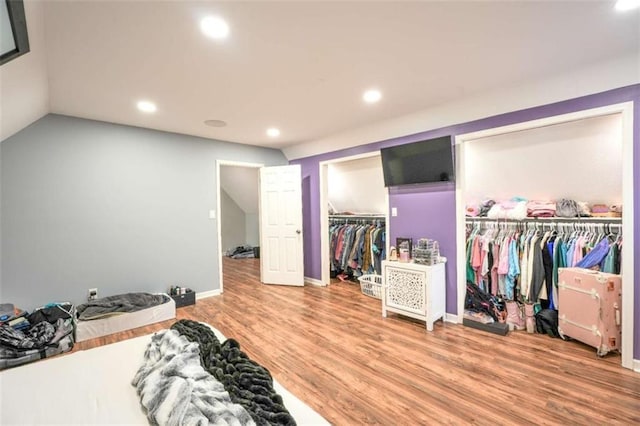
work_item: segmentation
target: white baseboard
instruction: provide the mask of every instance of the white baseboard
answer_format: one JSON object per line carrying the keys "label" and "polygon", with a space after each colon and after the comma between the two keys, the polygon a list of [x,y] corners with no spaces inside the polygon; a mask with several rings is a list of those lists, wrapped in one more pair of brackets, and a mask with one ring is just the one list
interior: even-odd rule
{"label": "white baseboard", "polygon": [[319,286],[325,286],[325,284],[320,280],[315,279],[308,277],[304,277],[304,282],[312,285]]}
{"label": "white baseboard", "polygon": [[444,322],[458,323],[459,322],[458,317],[458,315],[456,314],[445,313]]}
{"label": "white baseboard", "polygon": [[634,372],[640,373],[640,359],[634,359],[632,368]]}
{"label": "white baseboard", "polygon": [[200,300],[201,299],[220,295],[222,290],[218,289],[214,289],[216,290],[212,290],[203,292],[197,292],[196,295],[196,300]]}

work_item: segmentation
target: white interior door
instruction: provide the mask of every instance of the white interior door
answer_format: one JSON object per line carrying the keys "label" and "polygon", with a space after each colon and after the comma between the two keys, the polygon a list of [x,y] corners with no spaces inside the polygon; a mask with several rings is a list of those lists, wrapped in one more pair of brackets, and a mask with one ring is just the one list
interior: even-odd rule
{"label": "white interior door", "polygon": [[276,284],[304,286],[303,261],[302,209],[301,192],[301,169],[299,165],[264,167],[260,169],[260,242],[261,281],[266,284]]}

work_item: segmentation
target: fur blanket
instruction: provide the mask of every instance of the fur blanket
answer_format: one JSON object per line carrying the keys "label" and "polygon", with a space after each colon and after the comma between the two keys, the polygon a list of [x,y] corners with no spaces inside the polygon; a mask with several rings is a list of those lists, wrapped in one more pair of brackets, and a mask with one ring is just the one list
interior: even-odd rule
{"label": "fur blanket", "polygon": [[281,425],[294,426],[296,422],[284,406],[282,398],[273,388],[273,380],[268,370],[249,358],[245,353],[241,351],[239,343],[233,339],[227,339],[224,343],[220,342],[212,330],[204,324],[188,320],[180,320],[171,327],[189,340],[198,344],[200,349],[200,359],[203,367],[216,379],[221,382],[229,393],[233,402],[240,404],[247,409],[254,421],[259,425]]}
{"label": "fur blanket", "polygon": [[255,424],[247,411],[241,406],[232,402],[223,385],[204,370],[200,364],[200,351],[198,345],[190,342],[173,330],[164,330],[155,334],[145,353],[145,360],[135,376],[132,383],[136,387],[151,424],[166,425],[251,425]]}

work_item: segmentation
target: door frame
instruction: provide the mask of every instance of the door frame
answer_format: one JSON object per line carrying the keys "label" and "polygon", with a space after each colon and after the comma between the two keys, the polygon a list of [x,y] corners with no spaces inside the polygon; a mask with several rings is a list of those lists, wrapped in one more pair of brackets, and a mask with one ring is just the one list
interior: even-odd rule
{"label": "door frame", "polygon": [[[219,284],[220,282],[219,289],[220,293],[223,293],[223,275],[222,258],[221,227],[221,202],[220,204],[221,197],[220,174],[220,170],[221,166],[230,166],[252,168],[261,168],[265,165],[261,163],[254,163],[225,160],[216,160],[216,206],[217,236],[218,268]],[[260,218],[259,219],[259,232],[261,232],[261,226],[262,226]]]}
{"label": "door frame", "polygon": [[[326,286],[330,284],[329,243],[328,231],[329,229],[328,196],[328,166],[334,164],[362,159],[369,158],[381,155],[380,150],[365,153],[333,159],[319,162],[320,205],[321,249],[321,278],[320,283],[319,281],[304,277],[306,281],[316,285]],[[385,219],[386,235],[391,236],[389,218],[389,191],[386,187],[385,196]],[[389,253],[390,245],[389,239],[387,236],[385,245],[385,253]]]}
{"label": "door frame", "polygon": [[465,251],[465,193],[464,156],[465,142],[498,135],[529,130],[537,128],[608,115],[621,114],[622,160],[622,203],[624,207],[622,219],[622,230],[625,240],[625,245],[622,254],[622,263],[625,272],[622,278],[622,367],[633,370],[634,330],[634,225],[634,190],[633,161],[634,157],[633,134],[633,101],[616,104],[559,115],[455,136],[456,158],[456,226],[457,264],[457,312],[458,322],[462,324],[466,288]]}

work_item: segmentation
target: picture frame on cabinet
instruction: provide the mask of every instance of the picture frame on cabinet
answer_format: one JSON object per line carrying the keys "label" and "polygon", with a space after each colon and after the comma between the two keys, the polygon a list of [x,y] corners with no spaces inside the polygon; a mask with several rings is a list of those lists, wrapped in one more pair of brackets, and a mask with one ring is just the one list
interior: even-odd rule
{"label": "picture frame on cabinet", "polygon": [[396,261],[398,260],[397,251],[395,246],[391,246],[389,251],[389,255],[388,260],[391,261]]}
{"label": "picture frame on cabinet", "polygon": [[396,248],[398,260],[401,262],[407,263],[411,261],[412,245],[412,239],[404,237],[397,237],[396,240]]}

